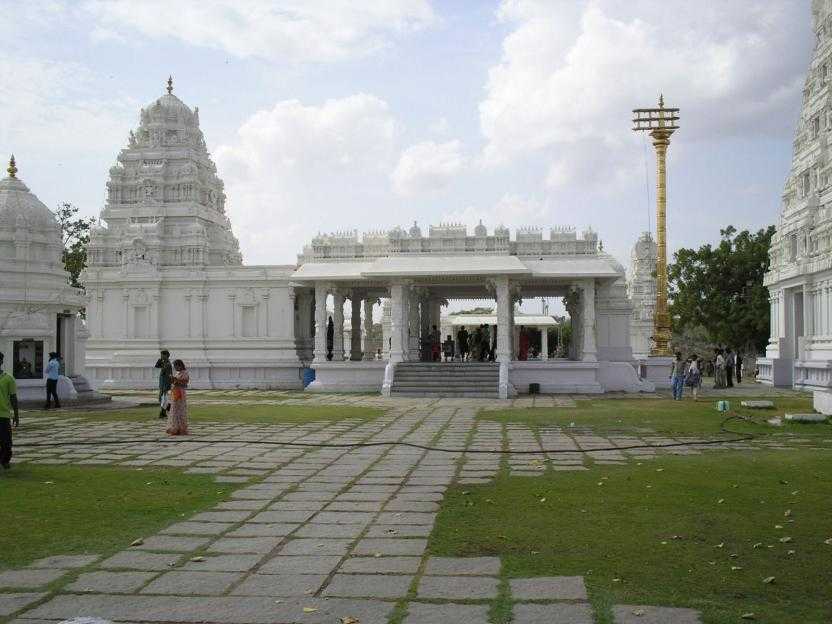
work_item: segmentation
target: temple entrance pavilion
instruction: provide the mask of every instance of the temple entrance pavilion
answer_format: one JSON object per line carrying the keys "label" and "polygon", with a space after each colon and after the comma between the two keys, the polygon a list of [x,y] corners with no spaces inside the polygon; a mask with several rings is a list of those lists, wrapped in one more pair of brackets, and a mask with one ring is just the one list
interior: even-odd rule
{"label": "temple entrance pavilion", "polygon": [[[431,237],[409,236],[421,240],[421,253],[401,253],[394,249],[374,256],[345,253],[337,238],[328,248],[317,239],[299,259],[299,269],[292,275],[300,325],[310,327],[312,340],[312,364],[317,376],[309,391],[366,390],[381,391],[384,395],[395,394],[396,371],[420,360],[420,346],[434,326],[440,327],[440,309],[450,299],[490,299],[496,302],[497,321],[495,358],[499,372],[493,392],[503,398],[528,391],[530,384],[539,384],[541,392],[600,393],[608,390],[651,391],[653,385],[638,379],[631,357],[629,323],[632,309],[625,293],[623,268],[610,256],[597,250],[597,236],[590,232],[579,239],[571,232],[569,253],[553,253],[552,245],[537,245],[521,256],[509,243],[503,252],[473,249],[459,253],[437,253],[423,243]],[[569,359],[518,361],[514,343],[515,305],[524,298],[563,297],[573,324],[573,346]],[[389,299],[390,315],[389,343],[386,360],[377,361],[371,353],[361,353],[361,313],[363,307],[365,330],[372,324],[372,307],[383,299]],[[352,307],[352,342],[346,352],[343,343],[343,306],[348,299]],[[327,342],[327,297],[333,296],[333,328],[331,360]],[[357,238],[350,238],[350,246],[354,251]],[[538,232],[537,243],[547,243]]]}

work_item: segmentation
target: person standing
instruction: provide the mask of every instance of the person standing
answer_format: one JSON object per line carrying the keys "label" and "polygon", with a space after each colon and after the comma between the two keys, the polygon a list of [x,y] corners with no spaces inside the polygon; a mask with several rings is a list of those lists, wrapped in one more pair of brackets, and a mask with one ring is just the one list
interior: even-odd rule
{"label": "person standing", "polygon": [[735,355],[730,347],[726,351],[725,362],[726,386],[730,388],[734,386],[733,380],[734,376],[735,360]]}
{"label": "person standing", "polygon": [[3,371],[4,354],[0,351],[0,464],[3,469],[9,469],[12,456],[12,421],[15,428],[19,426],[19,414],[16,390],[16,383],[14,377]]}
{"label": "person standing", "polygon": [[158,384],[158,393],[160,409],[158,419],[168,418],[168,414],[165,403],[167,398],[167,395],[171,388],[171,380],[173,371],[170,361],[170,353],[166,350],[161,350],[160,356],[154,367],[160,369]]}
{"label": "person standing", "polygon": [[743,358],[739,352],[737,352],[735,358],[735,368],[736,380],[737,384],[741,384],[742,374]]}
{"label": "person standing", "polygon": [[56,352],[50,352],[48,362],[46,368],[46,401],[44,409],[48,411],[54,398],[54,408],[61,408],[57,392],[58,381],[60,376],[60,355]]}
{"label": "person standing", "polygon": [[681,353],[677,351],[675,354],[675,358],[672,364],[671,373],[670,377],[673,396],[673,400],[682,400],[684,387],[684,362]]}
{"label": "person standing", "polygon": [[463,326],[457,331],[457,340],[460,358],[463,362],[466,361],[468,350],[468,333],[465,327]]}
{"label": "person standing", "polygon": [[685,383],[692,391],[693,400],[697,401],[698,390],[701,385],[701,371],[699,367],[699,360],[697,354],[692,354],[689,365],[685,375]]}
{"label": "person standing", "polygon": [[168,417],[168,426],[166,432],[170,435],[188,435],[187,402],[187,389],[189,382],[189,375],[183,361],[178,359],[173,362],[173,367],[174,371],[171,376],[170,405],[170,409]]}
{"label": "person standing", "polygon": [[714,389],[720,389],[725,387],[725,360],[721,349],[714,349],[715,356],[714,363]]}

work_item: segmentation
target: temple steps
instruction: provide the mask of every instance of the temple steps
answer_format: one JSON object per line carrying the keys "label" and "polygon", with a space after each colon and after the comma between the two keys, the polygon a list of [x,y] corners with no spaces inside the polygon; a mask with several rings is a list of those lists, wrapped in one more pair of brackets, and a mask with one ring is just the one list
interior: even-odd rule
{"label": "temple steps", "polygon": [[391,394],[397,396],[422,396],[478,398],[498,398],[499,364],[487,362],[450,363],[403,362],[397,363]]}

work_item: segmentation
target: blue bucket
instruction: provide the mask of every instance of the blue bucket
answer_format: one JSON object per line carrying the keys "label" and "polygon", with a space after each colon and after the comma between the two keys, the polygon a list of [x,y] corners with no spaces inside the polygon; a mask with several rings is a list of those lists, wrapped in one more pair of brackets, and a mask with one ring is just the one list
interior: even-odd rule
{"label": "blue bucket", "polygon": [[315,369],[306,367],[308,368],[304,368],[302,373],[303,387],[305,388],[311,383],[315,380]]}

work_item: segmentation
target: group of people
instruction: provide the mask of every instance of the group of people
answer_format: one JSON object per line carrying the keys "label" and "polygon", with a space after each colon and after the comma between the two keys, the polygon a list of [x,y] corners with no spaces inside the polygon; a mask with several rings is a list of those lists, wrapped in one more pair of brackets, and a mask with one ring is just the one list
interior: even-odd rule
{"label": "group of people", "polygon": [[[446,361],[453,360],[458,356],[461,361],[494,361],[494,346],[491,339],[491,330],[488,325],[482,324],[470,333],[464,325],[457,332],[457,341],[455,345],[451,335],[447,336],[443,349]],[[458,344],[459,353],[455,353],[455,348]]]}
{"label": "group of people", "polygon": [[159,369],[159,402],[160,408],[159,419],[167,419],[167,427],[166,432],[170,435],[188,435],[187,399],[187,389],[189,382],[189,375],[184,362],[180,359],[176,359],[171,362],[169,350],[161,350],[160,357],[154,366]]}
{"label": "group of people", "polygon": [[698,397],[698,391],[701,386],[702,381],[701,360],[695,353],[685,360],[682,357],[682,353],[677,351],[671,368],[670,381],[674,400],[682,400],[685,386],[691,389],[692,395],[695,402]]}
{"label": "group of people", "polygon": [[734,387],[734,378],[736,378],[736,383],[741,383],[743,368],[743,358],[739,353],[735,353],[730,347],[724,350],[719,348],[714,349],[714,358],[712,363],[714,382],[714,388]]}

